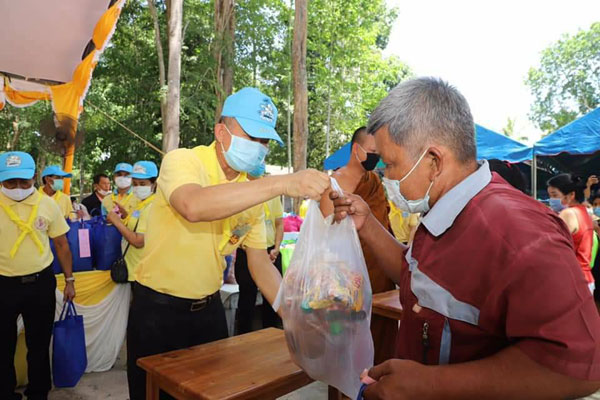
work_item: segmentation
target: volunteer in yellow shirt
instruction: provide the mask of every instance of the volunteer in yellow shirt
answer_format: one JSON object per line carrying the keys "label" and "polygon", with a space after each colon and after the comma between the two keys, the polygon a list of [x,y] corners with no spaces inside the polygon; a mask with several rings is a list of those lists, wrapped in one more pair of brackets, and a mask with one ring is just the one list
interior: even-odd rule
{"label": "volunteer in yellow shirt", "polygon": [[50,197],[53,198],[58,205],[65,219],[68,219],[75,216],[73,213],[73,207],[69,196],[62,192],[64,184],[63,178],[71,178],[72,174],[64,172],[60,166],[56,165],[52,165],[45,168],[42,172],[42,179],[43,187],[40,188],[40,192],[45,194]]}
{"label": "volunteer in yellow shirt", "polygon": [[[236,330],[238,335],[252,331],[257,293],[257,287],[248,269],[248,261],[245,249],[241,247],[237,249],[235,264],[235,275],[239,288],[238,304],[236,320],[237,324]],[[282,261],[280,253],[280,248],[284,233],[283,224],[283,207],[281,202],[281,198],[278,196],[262,204],[265,215],[266,241],[267,249],[272,262],[281,274],[282,268]],[[262,306],[262,324],[263,328],[278,326],[280,319],[269,304],[265,301]],[[249,176],[250,180],[256,179],[263,176],[265,171],[264,164],[255,171],[250,171]]]}
{"label": "volunteer in yellow shirt", "polygon": [[412,214],[404,212],[398,209],[392,201],[389,201],[390,209],[389,218],[391,227],[396,238],[400,242],[406,244],[412,241],[418,225],[419,223],[419,214]]}
{"label": "volunteer in yellow shirt", "polygon": [[133,210],[138,202],[137,198],[132,194],[132,179],[131,175],[133,168],[131,164],[125,163],[118,163],[115,168],[114,175],[114,180],[116,188],[112,194],[103,198],[102,203],[102,215],[107,216],[109,212],[114,211],[121,215],[121,219],[125,219]]}
{"label": "volunteer in yellow shirt", "polygon": [[133,187],[132,191],[139,202],[129,217],[124,222],[119,215],[112,211],[107,215],[107,220],[115,226],[123,236],[123,252],[128,271],[128,280],[133,283],[135,271],[140,260],[145,242],[144,235],[146,231],[149,212],[155,195],[156,187],[156,182],[158,175],[158,169],[155,163],[150,161],[138,161],[133,167],[132,179]]}
{"label": "volunteer in yellow shirt", "polygon": [[305,170],[292,175],[269,177],[248,183],[245,175],[265,161],[269,139],[282,143],[274,128],[277,116],[277,110],[269,97],[252,88],[245,88],[227,98],[223,107],[222,118],[215,126],[215,141],[209,146],[199,146],[193,149],[179,149],[169,152],[162,161],[156,196],[148,217],[144,251],[136,272],[128,328],[128,379],[131,400],[145,400],[145,372],[136,366],[137,358],[221,339],[227,336],[226,318],[219,294],[223,275],[223,257],[232,253],[241,245],[246,246],[249,268],[264,297],[270,304],[274,301],[282,278],[267,255],[263,203],[271,198],[282,195],[317,198],[330,186],[327,174],[312,170]]}
{"label": "volunteer in yellow shirt", "polygon": [[29,399],[46,399],[51,387],[49,349],[56,307],[56,280],[51,267],[53,257],[49,244],[50,237],[54,240],[55,248],[67,282],[64,293],[65,300],[72,300],[75,294],[71,255],[65,234],[69,229],[63,214],[54,200],[34,189],[35,162],[29,154],[21,152],[7,152],[0,155],[0,232],[1,236],[0,245],[0,399],[16,399],[22,397],[15,392],[16,384],[14,358],[17,339],[17,317],[22,314],[28,351],[28,384],[25,394]]}

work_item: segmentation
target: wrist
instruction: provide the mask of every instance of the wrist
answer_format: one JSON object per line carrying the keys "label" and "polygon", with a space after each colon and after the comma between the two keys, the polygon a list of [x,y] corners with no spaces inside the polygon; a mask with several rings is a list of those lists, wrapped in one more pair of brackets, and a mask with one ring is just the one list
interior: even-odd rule
{"label": "wrist", "polygon": [[283,180],[285,176],[273,176],[268,178],[271,179],[271,196],[274,197],[280,196],[285,194],[284,191],[284,182]]}

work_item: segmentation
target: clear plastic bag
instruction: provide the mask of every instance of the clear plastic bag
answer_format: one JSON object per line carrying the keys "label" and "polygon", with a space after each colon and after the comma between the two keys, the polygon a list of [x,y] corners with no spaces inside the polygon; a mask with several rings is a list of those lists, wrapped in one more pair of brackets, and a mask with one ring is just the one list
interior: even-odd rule
{"label": "clear plastic bag", "polygon": [[[346,218],[338,224],[332,224],[333,215],[324,220],[317,202],[311,201],[293,256],[280,288],[275,306],[282,309],[284,329],[289,350],[295,362],[313,379],[322,381],[338,389],[351,398],[356,398],[361,386],[360,373],[373,365],[374,350],[370,328],[372,293],[367,270],[358,236],[352,218]],[[332,179],[334,190],[340,190],[336,182]]]}

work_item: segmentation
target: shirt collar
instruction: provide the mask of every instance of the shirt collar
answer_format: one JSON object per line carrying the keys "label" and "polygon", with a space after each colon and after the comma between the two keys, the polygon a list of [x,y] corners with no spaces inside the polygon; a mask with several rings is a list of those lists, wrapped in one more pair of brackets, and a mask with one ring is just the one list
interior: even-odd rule
{"label": "shirt collar", "polygon": [[440,198],[429,212],[423,217],[421,222],[431,234],[437,237],[441,235],[452,226],[455,220],[470,201],[484,188],[488,185],[492,177],[488,162],[484,160],[478,169]]}

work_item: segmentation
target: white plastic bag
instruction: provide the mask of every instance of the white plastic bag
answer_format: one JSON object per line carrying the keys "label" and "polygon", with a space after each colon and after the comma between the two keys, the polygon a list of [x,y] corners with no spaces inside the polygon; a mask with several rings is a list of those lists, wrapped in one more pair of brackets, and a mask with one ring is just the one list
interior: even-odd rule
{"label": "white plastic bag", "polygon": [[[280,288],[275,305],[283,310],[283,323],[288,346],[293,359],[309,376],[316,380],[322,381],[338,389],[350,398],[356,398],[361,385],[360,373],[373,365],[374,350],[370,328],[372,293],[367,270],[358,236],[352,218],[346,218],[338,224],[332,224],[333,215],[324,220],[317,202],[311,201],[293,256]],[[332,179],[334,190],[341,191],[336,182]]]}

